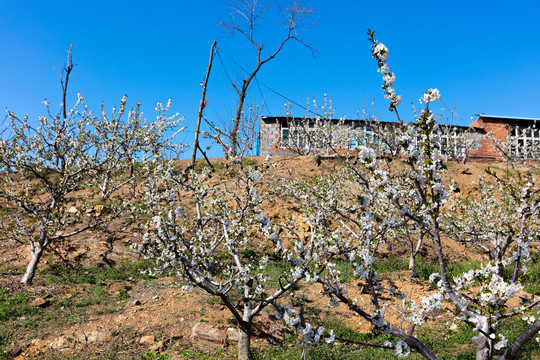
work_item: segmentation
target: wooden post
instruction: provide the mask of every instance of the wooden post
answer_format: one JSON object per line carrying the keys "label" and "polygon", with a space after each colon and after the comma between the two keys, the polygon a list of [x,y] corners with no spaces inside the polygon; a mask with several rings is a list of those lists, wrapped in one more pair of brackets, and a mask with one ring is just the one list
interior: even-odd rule
{"label": "wooden post", "polygon": [[206,99],[205,99],[207,83],[208,81],[212,65],[215,47],[218,42],[214,41],[211,47],[211,50],[209,62],[207,69],[205,80],[202,84],[202,92],[200,104],[198,113],[198,117],[196,126],[194,142],[193,146],[192,161],[190,167],[194,167],[195,165],[197,149],[200,148],[199,145],[198,138],[203,111],[206,105]]}

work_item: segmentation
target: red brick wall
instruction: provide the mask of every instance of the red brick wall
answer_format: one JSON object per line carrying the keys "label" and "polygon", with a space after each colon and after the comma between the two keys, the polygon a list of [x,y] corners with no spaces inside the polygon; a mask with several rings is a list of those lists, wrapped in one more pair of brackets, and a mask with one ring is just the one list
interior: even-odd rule
{"label": "red brick wall", "polygon": [[[480,117],[471,125],[472,127],[483,128],[486,132],[486,134],[490,134],[496,139],[505,142],[508,135],[508,128],[506,123],[500,119],[488,118],[484,118]],[[469,152],[469,156],[473,158],[491,158],[500,159],[499,153],[494,149],[495,143],[486,138],[482,142],[482,146],[477,150]]]}

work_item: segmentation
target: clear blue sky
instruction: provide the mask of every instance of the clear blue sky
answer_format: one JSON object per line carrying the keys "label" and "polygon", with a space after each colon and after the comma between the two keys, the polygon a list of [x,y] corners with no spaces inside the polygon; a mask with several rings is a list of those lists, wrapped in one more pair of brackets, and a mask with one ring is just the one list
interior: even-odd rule
{"label": "clear blue sky", "polygon": [[[457,105],[456,112],[465,121],[457,121],[458,125],[468,125],[474,113],[529,117],[540,117],[540,28],[538,24],[539,4],[535,1],[334,1],[314,0],[308,3],[318,14],[317,23],[303,38],[319,50],[315,56],[298,43],[289,43],[278,57],[261,69],[258,79],[274,90],[303,105],[314,96],[321,104],[325,91],[331,99],[338,117],[356,118],[358,111],[375,100],[375,112],[384,120],[393,120],[381,91],[382,80],[370,55],[370,46],[366,34],[367,27],[376,30],[376,38],[389,47],[389,67],[396,75],[395,90],[404,97],[399,111],[408,119],[412,118],[411,102],[417,105],[422,92],[433,87],[438,87],[447,106]],[[71,42],[75,43],[73,56],[76,67],[71,78],[70,93],[72,102],[77,92],[84,94],[87,103],[98,113],[101,100],[107,109],[118,104],[123,94],[129,95],[129,105],[141,99],[146,117],[153,118],[155,102],[173,97],[172,110],[186,117],[184,124],[189,130],[187,141],[192,142],[201,89],[212,41],[217,39],[220,50],[248,69],[253,66],[254,54],[241,37],[227,37],[217,25],[220,19],[226,18],[228,10],[222,0],[192,1],[28,1],[0,0],[0,107],[10,109],[20,115],[29,114],[34,120],[43,110],[42,99],[48,98],[54,110],[60,105],[59,69]],[[216,58],[208,87],[206,117],[215,122],[233,117],[236,100],[221,63]],[[263,86],[251,87],[250,95],[259,102],[266,101],[263,115],[285,115],[284,100]],[[279,37],[281,29],[270,16],[257,31],[270,48]],[[230,75],[241,74],[241,70],[223,54],[224,63]],[[303,110],[295,108],[295,115],[303,115]]]}

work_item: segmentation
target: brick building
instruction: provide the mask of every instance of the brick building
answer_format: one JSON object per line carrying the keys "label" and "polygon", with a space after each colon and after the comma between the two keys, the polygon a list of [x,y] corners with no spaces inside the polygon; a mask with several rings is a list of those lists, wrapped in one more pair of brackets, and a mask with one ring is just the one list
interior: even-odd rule
{"label": "brick building", "polygon": [[[259,142],[260,150],[259,155],[266,155],[270,154],[279,155],[295,155],[285,144],[290,134],[292,122],[308,122],[307,127],[310,128],[314,127],[313,120],[284,117],[263,117],[260,119]],[[342,119],[340,120],[331,120],[332,125],[334,126],[336,135],[334,140],[338,143],[333,147],[339,151],[355,150],[359,145],[365,144],[364,139],[368,139],[372,142],[377,136],[375,131],[373,131],[373,123],[362,120],[352,120]],[[445,151],[451,151],[458,152],[462,150],[451,144],[456,144],[453,140],[465,131],[470,141],[469,149],[478,150],[482,145],[482,138],[485,132],[481,129],[472,128],[460,126],[453,126],[439,125],[439,129],[442,139],[442,143],[446,144]],[[394,122],[383,122],[381,121],[376,124],[385,132],[391,132],[398,124]]]}
{"label": "brick building", "polygon": [[521,158],[529,156],[527,153],[527,149],[537,148],[540,144],[540,131],[537,126],[537,122],[540,122],[540,119],[532,118],[514,117],[480,114],[475,115],[479,117],[471,124],[471,127],[484,130],[487,134],[491,134],[492,138],[486,137],[483,140],[482,145],[478,150],[470,152],[470,156],[474,158],[488,158],[499,159],[502,152],[513,158]]}
{"label": "brick building", "polygon": [[[540,130],[536,130],[536,123],[540,119],[512,117],[480,114],[470,127],[439,125],[442,143],[446,145],[446,150],[459,151],[466,151],[462,149],[452,148],[452,137],[465,132],[469,143],[467,149],[469,158],[477,159],[494,160],[500,158],[499,152],[494,148],[500,148],[502,143],[507,145],[508,149],[499,149],[515,157],[524,157],[526,147],[536,146],[540,147]],[[259,143],[259,155],[266,155],[270,154],[279,155],[294,155],[283,143],[283,139],[288,139],[291,121],[307,121],[303,119],[297,119],[285,117],[261,117],[260,122]],[[342,134],[347,132],[347,129],[363,127],[365,136],[370,136],[369,123],[362,120],[331,120],[336,125],[336,131]],[[358,139],[349,139],[344,141],[337,147],[341,150],[348,150],[356,148],[359,144]],[[394,127],[397,123],[389,122],[379,122],[383,126]]]}

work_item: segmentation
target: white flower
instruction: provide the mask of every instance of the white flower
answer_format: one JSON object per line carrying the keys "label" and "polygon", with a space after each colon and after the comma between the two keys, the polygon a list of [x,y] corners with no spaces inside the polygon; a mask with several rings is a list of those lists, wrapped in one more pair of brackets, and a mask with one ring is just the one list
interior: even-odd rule
{"label": "white flower", "polygon": [[410,354],[410,348],[407,343],[406,343],[402,340],[400,340],[396,343],[394,353],[400,358],[405,358],[409,356]]}
{"label": "white flower", "polygon": [[377,165],[376,159],[376,155],[375,151],[371,148],[365,147],[366,146],[361,146],[357,149],[358,151],[358,159],[368,168],[373,168]]}
{"label": "white flower", "polygon": [[433,283],[437,280],[441,278],[440,274],[436,273],[432,273],[429,277],[429,282]]}
{"label": "white flower", "polygon": [[330,308],[334,308],[339,306],[340,304],[340,302],[335,298],[331,298],[329,302],[328,301],[328,305]]}
{"label": "white flower", "polygon": [[530,315],[525,315],[521,318],[525,321],[530,325],[534,323],[536,319],[535,318],[534,316]]}
{"label": "white flower", "polygon": [[504,335],[500,334],[497,336],[500,338],[499,342],[497,342],[494,346],[494,347],[496,350],[500,350],[506,347],[508,342]]}
{"label": "white flower", "polygon": [[389,65],[387,64],[385,64],[381,66],[378,70],[379,71],[384,75],[388,74],[390,72],[389,69]]}
{"label": "white flower", "polygon": [[299,323],[299,317],[297,316],[291,316],[296,312],[288,307],[287,308],[284,313],[283,318],[284,323],[288,325],[289,326],[293,326],[293,327]]}
{"label": "white flower", "polygon": [[380,43],[373,49],[373,53],[378,56],[380,60],[384,62],[387,60],[388,54],[388,50],[386,46],[384,44]]}
{"label": "white flower", "polygon": [[430,88],[427,92],[423,94],[422,98],[420,99],[420,103],[427,103],[435,101],[440,100],[441,96],[438,89],[432,89]]}
{"label": "white flower", "polygon": [[335,341],[335,335],[333,331],[334,330],[330,330],[330,334],[329,337],[325,338],[325,342],[329,344],[334,343]]}
{"label": "white flower", "polygon": [[396,79],[395,74],[391,73],[388,73],[383,76],[383,81],[389,86],[393,85]]}

